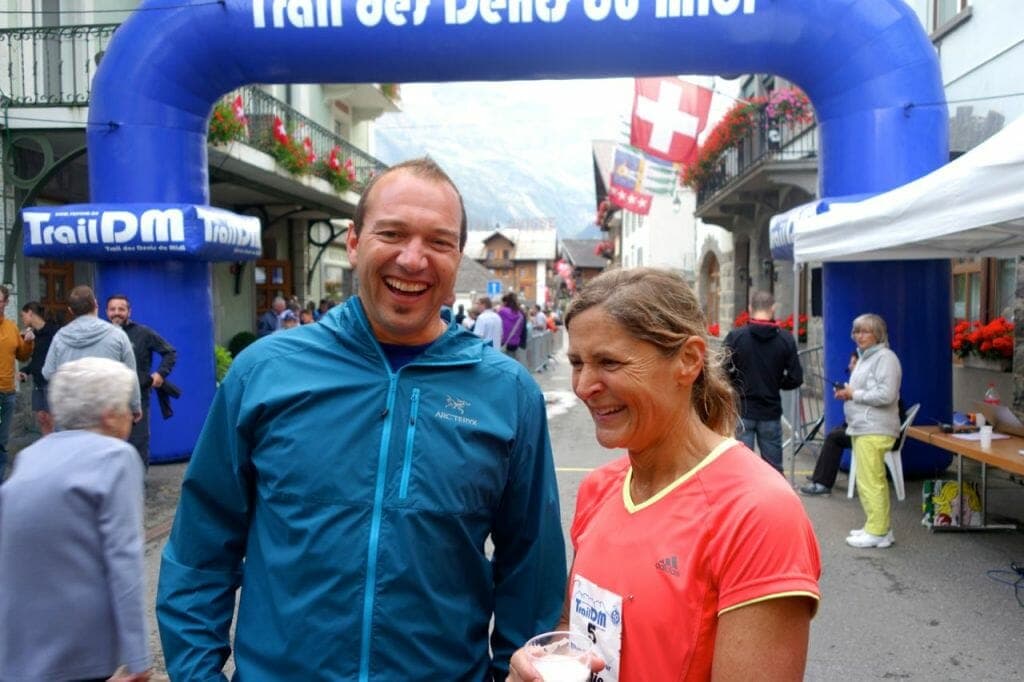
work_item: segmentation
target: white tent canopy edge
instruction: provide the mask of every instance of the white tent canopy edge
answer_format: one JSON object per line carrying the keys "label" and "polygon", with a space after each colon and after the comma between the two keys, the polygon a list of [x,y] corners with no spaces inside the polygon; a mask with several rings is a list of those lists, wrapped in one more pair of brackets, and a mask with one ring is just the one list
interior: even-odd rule
{"label": "white tent canopy edge", "polygon": [[817,200],[772,217],[771,236],[773,253],[785,259],[786,242],[792,243],[794,262],[896,260],[985,256],[1006,258],[1024,253],[1024,117],[1020,117],[984,142],[962,156],[927,175],[890,191],[859,201]]}

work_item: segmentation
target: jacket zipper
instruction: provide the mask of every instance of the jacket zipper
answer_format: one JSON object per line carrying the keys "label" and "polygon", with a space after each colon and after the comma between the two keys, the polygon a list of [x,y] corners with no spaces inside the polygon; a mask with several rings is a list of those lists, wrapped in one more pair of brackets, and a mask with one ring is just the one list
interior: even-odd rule
{"label": "jacket zipper", "polygon": [[368,672],[371,640],[373,603],[375,588],[378,550],[388,456],[396,390],[397,375],[389,372],[389,383],[386,406],[386,411],[378,457],[378,467],[374,498],[374,502],[367,554],[367,571],[364,590],[362,630],[361,636],[359,682],[368,682],[369,678]]}
{"label": "jacket zipper", "polygon": [[411,469],[411,462],[415,437],[416,425],[420,392],[420,388],[415,388],[412,392],[409,422],[407,426],[403,468],[402,471],[399,495],[399,499],[406,499],[408,491],[408,486]]}

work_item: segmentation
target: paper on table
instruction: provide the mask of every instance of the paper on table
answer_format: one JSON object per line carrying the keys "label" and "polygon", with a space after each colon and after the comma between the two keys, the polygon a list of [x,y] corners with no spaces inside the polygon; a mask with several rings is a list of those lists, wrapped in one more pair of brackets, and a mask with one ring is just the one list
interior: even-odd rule
{"label": "paper on table", "polygon": [[[981,441],[981,432],[974,432],[972,433],[966,433],[952,434],[954,438],[970,441]],[[991,436],[992,440],[1005,439],[1010,438],[1010,436],[1005,434],[992,432]]]}

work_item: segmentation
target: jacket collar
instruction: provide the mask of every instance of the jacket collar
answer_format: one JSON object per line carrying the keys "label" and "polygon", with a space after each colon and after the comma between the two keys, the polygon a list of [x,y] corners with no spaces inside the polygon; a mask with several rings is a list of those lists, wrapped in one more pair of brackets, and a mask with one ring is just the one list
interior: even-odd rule
{"label": "jacket collar", "polygon": [[[388,364],[378,341],[372,332],[371,327],[359,296],[352,296],[343,304],[334,307],[318,322],[344,339],[348,339],[357,346],[358,352],[369,359]],[[437,365],[468,364],[480,362],[483,355],[484,341],[454,323],[449,323],[445,332],[433,342],[426,349],[411,365],[432,364]]]}

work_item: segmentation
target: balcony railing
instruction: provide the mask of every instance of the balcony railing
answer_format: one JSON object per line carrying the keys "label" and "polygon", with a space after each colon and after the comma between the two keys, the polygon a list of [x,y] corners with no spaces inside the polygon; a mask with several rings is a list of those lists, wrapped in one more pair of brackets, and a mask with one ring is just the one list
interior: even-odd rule
{"label": "balcony railing", "polygon": [[[16,107],[89,106],[92,78],[112,35],[119,24],[102,24],[37,28],[0,29],[0,80],[6,75],[8,82],[0,81],[0,104]],[[332,148],[339,146],[342,158],[352,158],[356,176],[354,190],[358,191],[374,174],[378,174],[387,168],[385,164],[256,86],[247,86],[230,95],[242,94],[249,125],[248,139],[243,141],[258,149],[267,151],[275,117],[280,117],[294,137],[300,140],[309,136],[318,158],[326,158]]]}
{"label": "balcony railing", "polygon": [[92,78],[101,58],[118,24],[101,24],[35,28],[0,29],[0,76],[6,75],[8,82],[4,86],[0,97],[8,106],[25,107],[88,106]]}
{"label": "balcony railing", "polygon": [[719,160],[718,170],[701,185],[697,193],[697,207],[701,206],[736,178],[743,175],[757,165],[769,161],[792,161],[816,158],[818,153],[817,123],[791,126],[773,121],[762,111],[759,115],[750,133],[743,137],[737,145],[729,149]]}
{"label": "balcony railing", "polygon": [[273,136],[274,118],[280,118],[293,138],[300,142],[306,137],[310,138],[313,149],[318,159],[326,159],[333,147],[339,147],[341,159],[352,158],[356,179],[353,189],[357,191],[372,177],[386,170],[388,166],[283,102],[271,96],[256,86],[247,86],[227,96],[232,101],[236,95],[241,95],[246,116],[248,120],[248,144],[263,151],[269,151]]}

